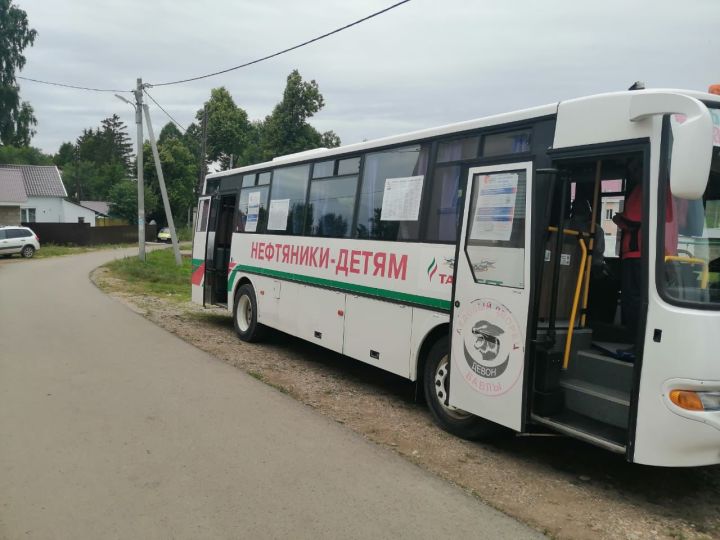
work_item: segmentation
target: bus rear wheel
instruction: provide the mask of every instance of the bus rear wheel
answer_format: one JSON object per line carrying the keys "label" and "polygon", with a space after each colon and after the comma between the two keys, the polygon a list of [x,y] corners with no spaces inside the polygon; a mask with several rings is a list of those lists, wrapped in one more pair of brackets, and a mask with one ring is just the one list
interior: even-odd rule
{"label": "bus rear wheel", "polygon": [[452,406],[448,402],[449,378],[449,338],[445,336],[437,341],[431,348],[427,356],[424,367],[423,376],[424,395],[434,421],[443,429],[459,437],[470,440],[475,440],[487,438],[498,435],[504,431],[502,427],[472,414]]}
{"label": "bus rear wheel", "polygon": [[254,289],[248,282],[238,288],[235,298],[233,309],[233,317],[235,330],[240,339],[247,342],[256,342],[261,340],[265,333],[266,328],[262,325],[258,323],[257,318],[258,311],[256,297]]}

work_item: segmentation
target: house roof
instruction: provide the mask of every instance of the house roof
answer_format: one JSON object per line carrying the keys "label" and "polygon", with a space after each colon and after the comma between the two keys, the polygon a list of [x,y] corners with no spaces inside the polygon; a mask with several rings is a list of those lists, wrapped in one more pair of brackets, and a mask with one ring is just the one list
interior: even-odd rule
{"label": "house roof", "polygon": [[22,172],[16,169],[0,167],[0,205],[6,205],[15,203],[18,205],[27,202],[27,195],[24,183]]}
{"label": "house roof", "polygon": [[80,201],[80,205],[93,211],[97,213],[105,215],[109,215],[109,203],[105,201]]}
{"label": "house roof", "polygon": [[20,170],[22,173],[26,193],[28,197],[59,197],[66,198],[67,194],[58,169],[54,166],[20,165],[8,165],[0,164],[0,168]]}

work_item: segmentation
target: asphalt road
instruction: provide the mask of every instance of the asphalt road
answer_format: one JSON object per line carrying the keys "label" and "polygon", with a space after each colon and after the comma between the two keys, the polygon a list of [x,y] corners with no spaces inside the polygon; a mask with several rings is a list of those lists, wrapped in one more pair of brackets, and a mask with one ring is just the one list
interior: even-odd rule
{"label": "asphalt road", "polygon": [[123,252],[117,250],[51,259],[0,261],[0,537],[53,539],[158,538],[536,538],[542,535],[497,512],[458,489],[258,381],[176,338],[97,290],[88,280],[89,271]]}

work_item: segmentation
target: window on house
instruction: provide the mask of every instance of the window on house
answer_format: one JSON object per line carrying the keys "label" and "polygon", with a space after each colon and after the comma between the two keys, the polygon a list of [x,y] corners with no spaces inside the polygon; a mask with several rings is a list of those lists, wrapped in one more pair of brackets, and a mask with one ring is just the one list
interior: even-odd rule
{"label": "window on house", "polygon": [[32,223],[36,221],[36,208],[22,208],[21,211],[21,221],[27,223]]}

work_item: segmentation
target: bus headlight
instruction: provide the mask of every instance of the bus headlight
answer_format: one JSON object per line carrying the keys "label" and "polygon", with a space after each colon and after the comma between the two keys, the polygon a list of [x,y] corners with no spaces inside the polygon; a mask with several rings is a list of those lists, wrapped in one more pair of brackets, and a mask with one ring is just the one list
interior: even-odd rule
{"label": "bus headlight", "polygon": [[720,392],[714,391],[672,390],[669,396],[671,401],[680,408],[691,411],[720,411]]}

